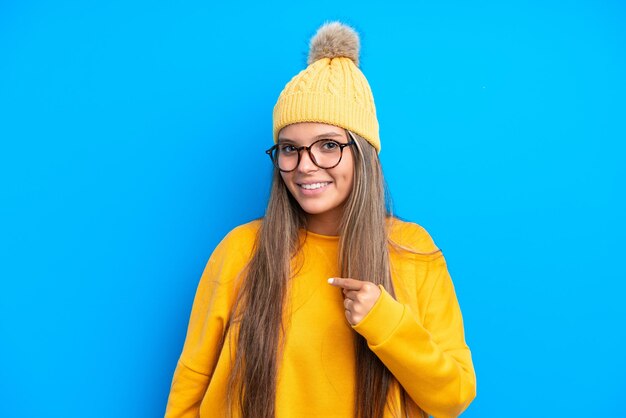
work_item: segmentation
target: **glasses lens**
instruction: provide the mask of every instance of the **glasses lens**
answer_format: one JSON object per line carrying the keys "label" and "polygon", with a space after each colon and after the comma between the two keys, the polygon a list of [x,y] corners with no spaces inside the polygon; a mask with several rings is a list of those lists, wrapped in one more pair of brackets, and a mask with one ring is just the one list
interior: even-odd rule
{"label": "glasses lens", "polygon": [[315,142],[312,146],[311,149],[312,156],[315,164],[321,168],[331,168],[337,165],[341,158],[341,148],[338,142],[331,140],[324,140],[326,139]]}
{"label": "glasses lens", "polygon": [[[313,163],[323,169],[336,167],[342,158],[342,150],[340,144],[333,140],[323,139],[313,143],[310,147],[310,155]],[[298,165],[301,152],[308,152],[304,150],[299,151],[295,145],[289,144],[280,144],[272,149],[270,156],[275,166],[282,171],[293,171]]]}
{"label": "glasses lens", "polygon": [[278,168],[283,171],[291,171],[297,167],[298,161],[298,150],[293,145],[285,144],[279,144],[279,146],[274,150],[272,154],[272,158]]}

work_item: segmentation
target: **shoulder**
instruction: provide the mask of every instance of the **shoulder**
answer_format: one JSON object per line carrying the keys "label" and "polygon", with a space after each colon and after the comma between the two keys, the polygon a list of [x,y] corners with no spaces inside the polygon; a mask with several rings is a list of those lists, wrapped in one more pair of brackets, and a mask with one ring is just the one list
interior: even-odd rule
{"label": "shoulder", "polygon": [[228,233],[223,239],[229,242],[248,242],[255,239],[262,223],[262,219],[257,219],[237,226],[230,231]]}
{"label": "shoulder", "polygon": [[437,246],[429,233],[419,224],[402,220],[394,217],[391,217],[388,222],[389,239],[391,243],[401,248],[417,254],[430,255],[435,255],[440,253],[441,251]]}
{"label": "shoulder", "polygon": [[246,252],[245,250],[251,251],[254,246],[259,229],[261,225],[261,219],[257,219],[247,223],[239,225],[228,232],[218,246],[230,250],[234,250]]}

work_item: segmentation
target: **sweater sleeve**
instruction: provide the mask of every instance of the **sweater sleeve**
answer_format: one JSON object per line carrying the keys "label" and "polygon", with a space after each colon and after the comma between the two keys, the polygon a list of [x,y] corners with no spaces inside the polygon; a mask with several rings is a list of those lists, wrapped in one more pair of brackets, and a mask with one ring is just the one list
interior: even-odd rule
{"label": "sweater sleeve", "polygon": [[423,323],[414,313],[409,306],[399,303],[381,286],[381,295],[371,311],[353,328],[366,339],[370,348],[393,374],[414,402],[428,414],[438,418],[456,417],[464,411],[476,395],[476,381],[470,351],[465,342],[462,316],[451,279],[444,258],[441,254],[433,259],[422,289],[430,294],[424,306],[419,307],[423,314]]}
{"label": "sweater sleeve", "polygon": [[221,343],[234,298],[236,279],[244,269],[251,245],[254,237],[235,229],[224,238],[213,252],[201,276],[194,300],[184,345],[174,373],[165,414],[165,418],[178,418],[197,417],[201,403],[209,383],[221,349]]}

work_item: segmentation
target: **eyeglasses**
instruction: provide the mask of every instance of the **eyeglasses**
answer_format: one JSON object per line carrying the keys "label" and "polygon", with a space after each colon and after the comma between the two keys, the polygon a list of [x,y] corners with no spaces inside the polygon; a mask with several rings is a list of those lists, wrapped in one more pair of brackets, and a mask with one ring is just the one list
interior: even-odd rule
{"label": "eyeglasses", "polygon": [[347,143],[340,143],[334,140],[328,139],[321,139],[308,146],[302,146],[298,147],[292,144],[284,143],[279,143],[266,150],[276,168],[283,172],[289,172],[295,170],[300,162],[302,149],[307,151],[311,160],[317,167],[324,169],[330,169],[336,167],[340,162],[342,158],[344,148],[355,144],[355,141],[352,140]]}

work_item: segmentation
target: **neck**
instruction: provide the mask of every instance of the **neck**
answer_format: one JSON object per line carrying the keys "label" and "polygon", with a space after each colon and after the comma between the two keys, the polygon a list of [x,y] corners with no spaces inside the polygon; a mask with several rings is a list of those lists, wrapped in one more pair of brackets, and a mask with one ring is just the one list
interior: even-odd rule
{"label": "neck", "polygon": [[334,236],[339,235],[339,229],[341,220],[342,212],[341,210],[334,210],[321,214],[307,214],[307,230],[317,234],[323,235]]}

